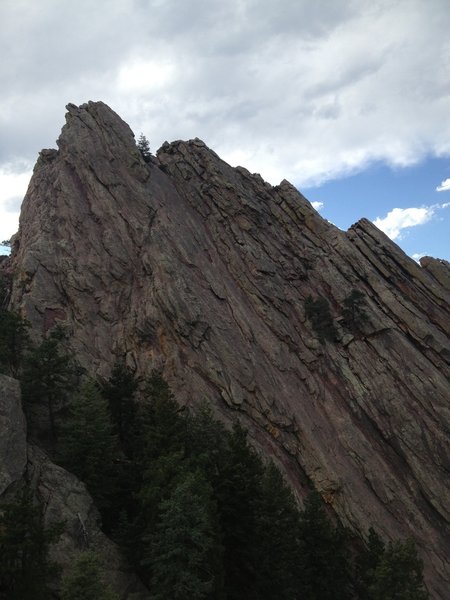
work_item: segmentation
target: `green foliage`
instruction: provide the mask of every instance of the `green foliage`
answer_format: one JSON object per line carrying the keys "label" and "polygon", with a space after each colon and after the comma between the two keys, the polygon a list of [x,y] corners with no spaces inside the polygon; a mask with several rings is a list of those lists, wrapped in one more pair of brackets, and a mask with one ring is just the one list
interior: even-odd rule
{"label": "green foliage", "polygon": [[428,594],[424,588],[421,562],[417,555],[415,547],[411,540],[389,542],[387,547],[371,527],[366,547],[357,558],[356,564],[355,585],[358,598],[366,600],[427,600]]}
{"label": "green foliage", "polygon": [[86,485],[101,510],[105,510],[110,504],[110,499],[114,494],[114,460],[117,455],[117,441],[111,420],[107,401],[103,398],[99,388],[93,381],[88,381],[82,387],[71,404],[66,422],[63,429],[60,443],[62,460],[64,466],[79,477]]}
{"label": "green foliage", "polygon": [[299,512],[294,497],[277,468],[270,462],[265,468],[261,482],[261,494],[256,511],[257,543],[255,550],[258,573],[257,587],[258,591],[258,597],[268,600],[294,600],[298,599],[300,550],[299,543]]}
{"label": "green foliage", "polygon": [[308,296],[305,301],[304,305],[305,309],[305,315],[310,322],[319,339],[322,343],[326,340],[332,342],[336,341],[337,333],[331,314],[329,304],[326,298],[320,297],[315,300],[310,296]]}
{"label": "green foliage", "polygon": [[146,163],[150,163],[151,157],[150,145],[146,137],[141,133],[139,137],[137,142],[137,146],[143,158]]}
{"label": "green foliage", "polygon": [[356,289],[353,289],[349,295],[344,300],[343,304],[344,304],[343,314],[345,323],[351,330],[358,330],[369,319],[365,307],[365,297],[363,293]]}
{"label": "green foliage", "polygon": [[4,272],[0,268],[0,308],[7,308],[10,293],[11,281],[11,275]]}
{"label": "green foliage", "polygon": [[63,334],[61,328],[55,328],[41,344],[29,352],[24,358],[21,382],[23,402],[27,403],[40,402],[47,404],[49,419],[51,440],[55,442],[57,435],[55,413],[56,407],[62,404],[74,386],[74,369],[70,356],[61,350],[61,345]]}
{"label": "green foliage", "polygon": [[414,544],[410,539],[405,542],[396,541],[390,542],[380,558],[372,574],[372,580],[369,586],[369,600],[427,600],[428,595],[423,586],[423,565],[418,557]]}
{"label": "green foliage", "polygon": [[372,527],[370,527],[366,546],[358,556],[356,562],[355,585],[359,597],[364,598],[368,598],[368,590],[374,578],[374,572],[385,550],[385,544]]}
{"label": "green foliage", "polygon": [[159,519],[151,539],[149,556],[144,558],[143,563],[149,565],[152,573],[152,597],[156,600],[197,600],[219,598],[221,593],[222,579],[220,555],[221,551],[214,503],[212,497],[212,488],[198,471],[194,473],[188,472],[175,488],[167,500],[161,502]]}
{"label": "green foliage", "polygon": [[140,406],[138,417],[137,439],[139,440],[139,447],[138,451],[142,460],[147,464],[165,454],[172,453],[184,452],[186,432],[185,420],[181,414],[181,410],[168,385],[159,372],[153,371],[147,382],[145,391],[146,399]]}
{"label": "green foliage", "polygon": [[102,389],[103,396],[107,399],[109,406],[113,423],[118,434],[119,440],[126,455],[129,457],[133,454],[133,442],[135,434],[137,406],[134,400],[134,396],[138,386],[138,382],[129,368],[122,362],[117,362],[114,366],[112,372],[111,377]]}
{"label": "green foliage", "polygon": [[[367,549],[356,559],[353,571],[350,559],[350,542],[346,532],[328,521],[320,495],[314,492],[307,498],[303,511],[299,511],[292,493],[273,464],[265,464],[249,444],[246,431],[236,424],[230,432],[214,419],[206,403],[194,413],[181,410],[161,374],[155,371],[147,381],[145,399],[134,405],[136,383],[131,373],[122,365],[117,365],[102,394],[92,381],[84,387],[73,403],[63,435],[65,464],[85,481],[100,508],[106,529],[111,530],[155,599],[262,600],[372,600],[426,600],[421,581],[420,563],[409,545],[391,544],[387,549],[374,531],[370,532]],[[78,581],[90,591],[92,580],[89,565],[78,572]],[[81,586],[77,596],[65,596],[63,600],[91,597]],[[402,595],[388,596],[388,589],[402,590]],[[65,584],[65,593],[69,594],[72,586]]]}
{"label": "green foliage", "polygon": [[16,497],[13,502],[0,506],[0,597],[10,600],[46,600],[50,598],[49,584],[57,574],[58,568],[47,558],[50,545],[57,541],[63,529],[60,525],[45,529],[41,507],[34,504],[31,491],[27,488]]}
{"label": "green foliage", "polygon": [[255,552],[258,544],[256,511],[261,498],[261,488],[260,484],[263,473],[263,466],[259,458],[247,443],[247,432],[236,424],[231,432],[227,432],[227,443],[225,463],[220,474],[220,482],[217,492],[220,521],[223,534],[225,579],[225,589],[228,600],[232,600],[244,597],[249,599],[258,597],[255,582],[257,577],[258,569]]}
{"label": "green foliage", "polygon": [[112,592],[102,579],[97,556],[92,552],[84,552],[79,554],[71,570],[63,579],[61,600],[119,600],[117,595]]}
{"label": "green foliage", "polygon": [[349,596],[350,576],[349,550],[345,533],[342,529],[334,528],[325,514],[321,498],[317,492],[312,492],[306,499],[304,509],[300,515],[300,526],[299,530],[300,544],[300,558],[299,562],[300,578],[300,597],[304,600],[347,600]]}
{"label": "green foliage", "polygon": [[224,469],[227,458],[227,435],[224,426],[218,421],[213,416],[210,406],[204,401],[195,412],[185,414],[186,424],[186,453],[188,457],[190,467],[192,470],[199,469],[204,473],[207,479],[215,489],[220,483],[220,475]]}
{"label": "green foliage", "polygon": [[17,377],[25,350],[29,347],[30,341],[28,331],[29,323],[16,312],[0,309],[0,372]]}
{"label": "green foliage", "polygon": [[147,548],[148,541],[156,525],[160,503],[168,498],[186,470],[185,456],[186,423],[168,385],[157,371],[153,371],[146,384],[146,399],[140,403],[136,418],[135,449],[133,455],[134,463],[139,474],[139,487],[135,494],[137,501],[136,514],[131,516],[132,520],[129,532],[130,542],[129,546],[132,551],[131,559],[139,564]]}

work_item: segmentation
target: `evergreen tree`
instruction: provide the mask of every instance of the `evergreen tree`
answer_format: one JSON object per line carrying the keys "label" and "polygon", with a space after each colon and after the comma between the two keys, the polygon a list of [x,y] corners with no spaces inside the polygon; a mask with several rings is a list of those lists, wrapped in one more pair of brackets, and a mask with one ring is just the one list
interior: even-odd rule
{"label": "evergreen tree", "polygon": [[317,334],[319,339],[322,343],[326,340],[331,342],[336,341],[337,336],[337,332],[331,315],[329,303],[326,298],[320,297],[315,300],[310,296],[308,296],[305,301],[304,305],[305,309],[305,315],[310,321],[314,330]]}
{"label": "evergreen tree", "polygon": [[10,296],[11,277],[6,274],[0,270],[0,309],[6,309],[8,304],[9,294]]}
{"label": "evergreen tree", "polygon": [[217,528],[217,522],[211,488],[198,471],[194,473],[188,472],[175,488],[169,498],[161,503],[159,519],[150,545],[150,556],[145,556],[143,561],[151,570],[151,587],[153,600],[210,600],[222,598],[221,550]]}
{"label": "evergreen tree", "polygon": [[331,525],[323,509],[320,496],[317,492],[313,492],[306,498],[304,510],[300,514],[299,540],[300,546],[299,576],[300,584],[299,588],[301,600],[347,600],[349,596],[350,576],[350,567],[348,551],[348,542],[344,531]]}
{"label": "evergreen tree", "polygon": [[137,407],[134,398],[138,385],[138,381],[128,367],[122,362],[117,362],[113,368],[111,376],[107,383],[103,386],[102,391],[104,397],[108,400],[112,419],[120,441],[122,449],[129,458],[133,454]]}
{"label": "evergreen tree", "polygon": [[262,494],[256,511],[257,525],[257,544],[254,550],[258,567],[258,599],[263,600],[296,600],[298,596],[298,564],[300,560],[299,543],[299,512],[293,494],[284,481],[279,471],[272,462],[265,467],[262,482]]}
{"label": "evergreen tree", "polygon": [[0,506],[0,597],[10,600],[48,600],[50,596],[49,584],[58,572],[56,565],[49,560],[48,553],[50,545],[58,540],[63,528],[59,525],[46,529],[44,525],[41,507],[33,503],[32,493],[26,487],[16,498],[13,502]]}
{"label": "evergreen tree", "polygon": [[150,145],[146,137],[141,133],[139,137],[137,142],[137,146],[143,158],[146,163],[149,163],[151,159]]}
{"label": "evergreen tree", "polygon": [[159,372],[153,371],[147,381],[145,402],[140,402],[136,416],[134,463],[138,476],[138,490],[135,494],[136,502],[133,511],[128,513],[128,528],[123,530],[129,558],[134,564],[139,565],[143,554],[147,551],[148,541],[156,525],[160,503],[168,498],[187,468],[185,459],[186,423],[169,387]]}
{"label": "evergreen tree", "polygon": [[413,541],[409,540],[405,542],[395,541],[389,543],[373,572],[373,579],[369,587],[369,600],[427,600],[428,594],[424,588],[423,579],[423,566],[421,561],[418,557]]}
{"label": "evergreen tree", "polygon": [[343,303],[344,305],[343,314],[345,323],[351,330],[358,330],[368,319],[368,317],[365,308],[365,297],[363,293],[356,289],[353,289],[348,297],[345,298]]}
{"label": "evergreen tree", "polygon": [[231,432],[227,432],[227,447],[224,466],[220,475],[220,484],[217,490],[218,505],[224,548],[225,589],[228,600],[253,599],[258,598],[258,581],[259,566],[257,562],[256,548],[258,544],[257,529],[257,508],[260,503],[262,494],[261,483],[263,468],[260,459],[248,444],[246,431],[237,423]]}
{"label": "evergreen tree", "polygon": [[385,544],[372,527],[370,527],[366,546],[358,556],[356,562],[355,584],[357,593],[359,597],[365,600],[370,600],[369,591],[369,587],[373,582],[375,570],[384,554],[385,548]]}
{"label": "evergreen tree", "polygon": [[186,451],[190,466],[194,470],[199,468],[215,491],[220,484],[221,474],[226,464],[227,448],[227,435],[224,426],[214,418],[209,404],[203,403],[192,413],[188,413],[186,420]]}
{"label": "evergreen tree", "polygon": [[29,346],[30,341],[28,333],[29,323],[16,312],[0,309],[0,371],[13,377],[17,377],[24,353]]}
{"label": "evergreen tree", "polygon": [[77,558],[71,570],[64,578],[62,584],[62,593],[61,600],[119,600],[118,596],[112,592],[102,579],[97,557],[93,552],[83,552]]}
{"label": "evergreen tree", "polygon": [[22,397],[25,403],[41,402],[46,404],[48,410],[51,440],[55,442],[57,435],[55,413],[56,407],[62,403],[74,386],[74,369],[69,355],[62,351],[61,342],[64,334],[60,328],[55,328],[42,343],[25,356],[21,381]]}
{"label": "evergreen tree", "polygon": [[172,453],[184,452],[186,433],[186,420],[181,416],[182,411],[175,399],[167,383],[158,371],[153,371],[146,384],[145,393],[145,401],[140,404],[137,419],[137,428],[136,435],[141,460],[147,464],[165,454]]}
{"label": "evergreen tree", "polygon": [[117,440],[114,433],[107,402],[102,396],[99,388],[94,381],[88,381],[82,387],[70,407],[68,416],[62,432],[60,450],[63,463],[66,468],[78,476],[86,485],[104,516],[107,511],[111,506],[111,500],[115,492],[114,462],[117,455]]}

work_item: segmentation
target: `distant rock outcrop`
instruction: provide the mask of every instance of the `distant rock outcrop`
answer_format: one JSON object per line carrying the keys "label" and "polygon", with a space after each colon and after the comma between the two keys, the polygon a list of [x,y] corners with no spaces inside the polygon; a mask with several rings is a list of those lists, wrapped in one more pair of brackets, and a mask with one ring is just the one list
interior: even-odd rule
{"label": "distant rock outcrop", "polygon": [[[207,398],[226,422],[238,416],[250,431],[256,445],[277,459],[300,497],[310,479],[344,524],[364,534],[371,524],[386,538],[413,536],[425,564],[426,581],[434,599],[445,600],[450,584],[448,559],[450,555],[449,521],[450,417],[448,378],[450,374],[448,263],[424,258],[420,267],[369,221],[362,219],[345,233],[323,219],[287,180],[274,188],[242,167],[231,168],[198,139],[164,144],[148,165],[140,155],[130,128],[104,103],[93,102],[77,107],[70,104],[57,149],[41,151],[24,203],[10,264],[15,274],[10,304],[29,318],[36,338],[60,321],[70,330],[70,343],[82,366],[93,375],[108,377],[115,359],[122,355],[140,375],[160,366],[181,401],[192,404]],[[327,299],[337,333],[335,341],[321,343],[303,309],[307,297]],[[356,329],[343,318],[344,302],[355,288],[363,294],[366,320]]]}

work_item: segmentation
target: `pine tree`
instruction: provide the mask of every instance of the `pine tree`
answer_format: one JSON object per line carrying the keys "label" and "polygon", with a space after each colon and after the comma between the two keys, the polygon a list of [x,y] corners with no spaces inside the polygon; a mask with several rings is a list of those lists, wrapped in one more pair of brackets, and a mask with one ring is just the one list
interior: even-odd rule
{"label": "pine tree", "polygon": [[25,350],[29,347],[30,341],[28,331],[29,323],[16,312],[0,309],[0,371],[13,377],[17,377]]}
{"label": "pine tree", "polygon": [[306,499],[304,509],[300,514],[299,540],[300,546],[299,576],[300,584],[299,588],[301,600],[347,600],[349,596],[350,576],[350,568],[347,539],[344,530],[332,526],[325,513],[320,496],[317,492],[312,492]]}
{"label": "pine tree", "polygon": [[365,298],[363,293],[356,289],[352,289],[350,295],[345,298],[343,303],[344,305],[343,314],[345,323],[351,330],[358,330],[369,319],[365,307]]}
{"label": "pine tree", "polygon": [[159,372],[153,371],[146,384],[146,398],[139,405],[136,418],[135,449],[133,456],[133,463],[138,474],[138,489],[135,494],[136,502],[132,513],[128,514],[128,528],[123,533],[128,551],[129,559],[138,566],[143,555],[147,550],[148,541],[156,525],[160,503],[168,498],[187,469],[185,448],[186,436],[186,423],[169,387]]}
{"label": "pine tree", "polygon": [[102,391],[103,395],[108,401],[112,419],[120,441],[122,448],[129,458],[133,453],[137,409],[134,396],[138,387],[138,381],[128,367],[122,362],[117,362],[113,368],[111,376],[107,383],[103,386]]}
{"label": "pine tree", "polygon": [[298,596],[298,565],[300,560],[299,543],[299,512],[292,492],[283,479],[282,475],[272,462],[265,466],[262,481],[262,491],[260,500],[256,508],[257,542],[255,549],[256,559],[258,567],[258,599],[263,600],[296,600]]}
{"label": "pine tree", "polygon": [[321,343],[322,343],[326,340],[332,342],[336,341],[337,336],[337,332],[331,315],[329,302],[326,298],[320,297],[315,300],[310,296],[308,296],[305,301],[304,305],[306,318],[309,319],[315,332],[316,332]]}
{"label": "pine tree", "polygon": [[6,309],[8,304],[9,295],[10,295],[11,280],[11,276],[5,273],[0,270],[0,309]]}
{"label": "pine tree", "polygon": [[56,565],[49,560],[48,554],[51,544],[56,542],[62,532],[62,526],[58,525],[45,529],[41,507],[35,504],[30,490],[25,488],[14,501],[0,506],[0,597],[10,600],[48,600],[50,596],[49,584],[58,572]]}
{"label": "pine tree", "polygon": [[118,596],[112,592],[102,579],[97,556],[92,552],[84,552],[79,554],[70,572],[64,578],[62,584],[62,593],[61,600],[119,600]]}
{"label": "pine tree", "polygon": [[423,579],[423,565],[417,554],[414,544],[410,539],[405,542],[395,541],[389,543],[373,572],[373,579],[369,587],[369,600],[427,600],[428,594],[424,588]]}
{"label": "pine tree", "polygon": [[151,159],[150,145],[146,137],[141,133],[139,137],[137,142],[137,146],[143,158],[146,163],[149,163]]}
{"label": "pine tree", "polygon": [[362,551],[357,558],[356,563],[356,571],[355,578],[356,590],[359,597],[365,600],[370,600],[369,587],[373,582],[375,570],[384,554],[385,550],[385,545],[383,541],[371,526],[369,533],[366,547]]}
{"label": "pine tree", "polygon": [[260,502],[262,493],[261,484],[263,469],[260,459],[247,443],[247,432],[237,423],[231,432],[227,432],[227,446],[224,466],[220,475],[220,484],[217,490],[218,506],[224,549],[225,590],[228,600],[253,599],[258,598],[258,587],[257,583],[259,566],[257,562],[256,548],[258,543],[257,530],[257,508]]}
{"label": "pine tree", "polygon": [[25,356],[21,382],[23,402],[28,403],[45,403],[48,411],[51,441],[56,441],[57,435],[55,411],[57,406],[62,404],[74,386],[74,369],[70,356],[61,349],[61,342],[64,334],[60,328],[55,328],[42,343]]}
{"label": "pine tree", "polygon": [[227,435],[224,426],[218,421],[213,416],[210,405],[205,402],[200,405],[193,413],[188,413],[186,419],[186,451],[191,469],[200,469],[214,490],[220,485],[221,473],[226,464],[227,446]]}
{"label": "pine tree", "polygon": [[194,473],[188,472],[175,488],[169,498],[161,503],[159,519],[154,533],[151,537],[150,553],[144,557],[143,564],[150,567],[152,596],[155,600],[197,600],[222,598],[221,550],[217,528],[217,522],[211,487],[198,471]]}
{"label": "pine tree", "polygon": [[79,477],[83,481],[94,498],[100,510],[104,512],[110,507],[111,499],[114,495],[115,489],[114,462],[117,455],[117,441],[113,428],[107,402],[102,396],[99,388],[95,382],[89,381],[82,386],[70,407],[68,416],[62,432],[60,447],[60,452],[64,466]]}
{"label": "pine tree", "polygon": [[186,433],[186,425],[185,420],[181,415],[182,411],[175,399],[167,383],[158,371],[153,371],[146,383],[145,394],[145,401],[140,404],[137,417],[138,421],[136,435],[141,459],[147,464],[165,454],[172,453],[184,452]]}

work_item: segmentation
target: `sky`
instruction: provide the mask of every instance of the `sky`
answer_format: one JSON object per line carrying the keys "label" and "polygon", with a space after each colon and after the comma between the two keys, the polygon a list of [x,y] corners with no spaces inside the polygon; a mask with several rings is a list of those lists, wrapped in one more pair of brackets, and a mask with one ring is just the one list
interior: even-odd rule
{"label": "sky", "polygon": [[103,100],[129,124],[137,136],[143,131],[154,153],[165,140],[201,138],[226,161],[258,173],[275,186],[284,178],[294,183],[325,218],[344,230],[363,216],[370,219],[415,259],[427,254],[450,261],[450,0],[171,0],[16,0],[0,0],[0,242],[17,231],[19,211],[39,150],[56,146],[67,103],[81,104],[89,100]]}

